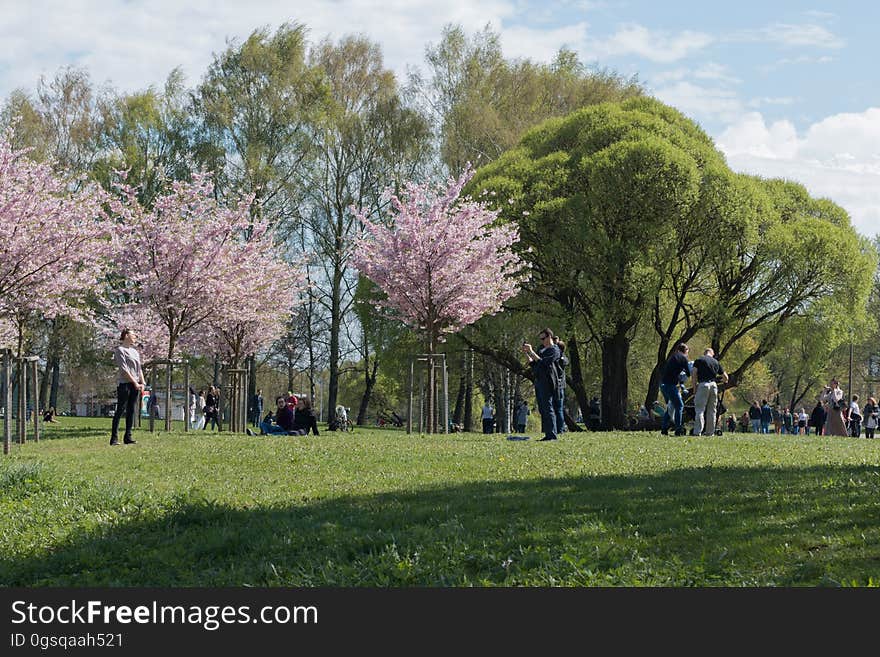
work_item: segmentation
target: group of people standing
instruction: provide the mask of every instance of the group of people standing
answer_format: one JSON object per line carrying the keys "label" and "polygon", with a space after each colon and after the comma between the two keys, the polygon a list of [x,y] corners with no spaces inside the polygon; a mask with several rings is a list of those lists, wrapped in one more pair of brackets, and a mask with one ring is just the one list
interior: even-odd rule
{"label": "group of people standing", "polygon": [[220,399],[220,393],[218,388],[212,385],[208,387],[207,391],[201,390],[197,393],[191,388],[189,392],[190,396],[189,411],[189,416],[190,426],[197,430],[208,429],[209,426],[213,430],[215,426],[220,427],[219,405]]}
{"label": "group of people standing", "polygon": [[875,398],[869,397],[863,409],[859,407],[859,395],[852,395],[848,403],[837,379],[832,379],[828,386],[823,389],[817,404],[821,404],[826,414],[826,420],[824,426],[824,435],[860,437],[862,425],[864,421],[866,438],[873,438],[878,424],[878,416],[880,412]]}
{"label": "group of people standing", "polygon": [[[835,377],[822,391],[809,416],[803,406],[795,412],[786,408],[771,407],[767,400],[760,402],[754,401],[747,412],[743,413],[739,423],[739,430],[746,432],[750,430],[754,433],[770,434],[772,425],[776,434],[810,435],[811,431],[819,435],[860,437],[863,426],[866,438],[874,438],[880,412],[876,399],[870,396],[862,409],[860,408],[858,395],[852,395],[849,401],[845,401],[845,395]],[[731,417],[728,421],[728,427],[732,432],[737,424],[735,418]]]}
{"label": "group of people standing", "polygon": [[728,382],[728,375],[715,357],[714,350],[710,348],[705,349],[703,355],[692,361],[688,360],[689,346],[684,343],[679,343],[666,362],[661,373],[660,388],[667,405],[661,424],[661,435],[669,435],[669,430],[673,427],[676,436],[685,435],[684,420],[684,399],[682,395],[682,387],[690,378],[694,397],[695,415],[693,435],[712,435],[716,432],[718,400],[718,384]]}
{"label": "group of people standing", "polygon": [[[513,413],[513,429],[518,433],[525,433],[528,417],[531,413],[528,403],[523,399],[517,399],[514,404]],[[487,400],[481,411],[481,418],[483,434],[490,434],[495,432],[496,428],[496,418],[494,409]]]}

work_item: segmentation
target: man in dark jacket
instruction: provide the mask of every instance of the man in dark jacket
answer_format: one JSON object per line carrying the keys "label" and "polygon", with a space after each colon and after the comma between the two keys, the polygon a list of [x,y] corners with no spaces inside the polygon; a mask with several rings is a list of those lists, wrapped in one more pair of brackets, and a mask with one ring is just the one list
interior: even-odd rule
{"label": "man in dark jacket", "polygon": [[761,434],[769,434],[769,426],[773,419],[773,412],[767,400],[763,400],[761,408]]}
{"label": "man in dark jacket", "polygon": [[691,376],[691,366],[688,358],[689,346],[680,342],[665,363],[661,374],[660,389],[667,404],[667,410],[662,420],[661,435],[668,435],[669,424],[674,422],[676,435],[684,435],[683,418],[684,403],[679,385],[682,380],[682,375]]}
{"label": "man in dark jacket", "polygon": [[264,402],[261,389],[258,389],[253,397],[251,406],[252,418],[252,425],[256,427],[260,423],[262,416]]}
{"label": "man in dark jacket", "polygon": [[826,412],[820,401],[818,401],[810,416],[809,425],[815,427],[816,435],[821,435],[826,421]]}
{"label": "man in dark jacket", "polygon": [[542,441],[557,440],[557,430],[556,413],[553,407],[553,400],[554,392],[558,390],[558,374],[557,363],[561,357],[559,349],[553,342],[553,332],[548,328],[544,328],[539,335],[542,345],[536,353],[530,344],[524,342],[522,349],[529,359],[531,368],[534,375],[534,384],[538,408],[541,416],[543,436]]}
{"label": "man in dark jacket", "polygon": [[761,408],[756,400],[754,401],[750,407],[748,413],[751,424],[752,433],[761,433]]}

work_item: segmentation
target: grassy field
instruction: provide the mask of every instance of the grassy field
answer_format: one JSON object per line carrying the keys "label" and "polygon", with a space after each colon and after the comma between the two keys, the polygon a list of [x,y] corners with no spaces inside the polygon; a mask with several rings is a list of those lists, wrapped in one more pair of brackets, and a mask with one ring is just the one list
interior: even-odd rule
{"label": "grassy field", "polygon": [[39,444],[15,445],[11,456],[0,459],[0,584],[31,586],[223,586],[331,586],[832,585],[880,584],[880,440],[739,435],[705,438],[666,438],[648,433],[568,434],[555,443],[515,442],[475,433],[422,438],[392,431],[362,430],[346,435],[252,437],[211,434],[136,434],[138,445],[108,447],[108,420],[63,417]]}

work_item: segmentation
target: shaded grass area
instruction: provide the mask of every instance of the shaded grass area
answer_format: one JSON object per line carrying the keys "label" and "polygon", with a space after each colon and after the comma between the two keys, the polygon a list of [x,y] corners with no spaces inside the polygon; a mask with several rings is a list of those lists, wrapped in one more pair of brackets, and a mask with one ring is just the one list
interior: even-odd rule
{"label": "shaded grass area", "polygon": [[849,439],[732,437],[663,439],[649,434],[570,434],[557,443],[515,443],[475,434],[420,438],[395,432],[359,431],[349,436],[328,435],[314,438],[138,434],[139,445],[109,449],[102,434],[25,446],[0,464],[0,583],[11,585],[305,586],[618,585],[862,585],[880,583],[880,449],[870,441]]}

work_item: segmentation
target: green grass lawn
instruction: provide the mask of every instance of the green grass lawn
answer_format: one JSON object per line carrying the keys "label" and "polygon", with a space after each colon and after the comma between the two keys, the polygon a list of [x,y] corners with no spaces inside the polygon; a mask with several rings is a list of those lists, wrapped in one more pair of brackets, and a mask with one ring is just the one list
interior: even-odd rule
{"label": "green grass lawn", "polygon": [[138,445],[108,447],[109,420],[62,417],[39,444],[15,445],[11,456],[0,458],[0,584],[22,586],[199,586],[729,585],[863,585],[880,583],[880,440],[739,435],[705,438],[662,438],[656,433],[569,433],[556,443],[510,442],[501,437],[470,434],[431,437],[407,436],[402,432],[359,429],[347,435],[251,437],[223,434],[135,434]]}

